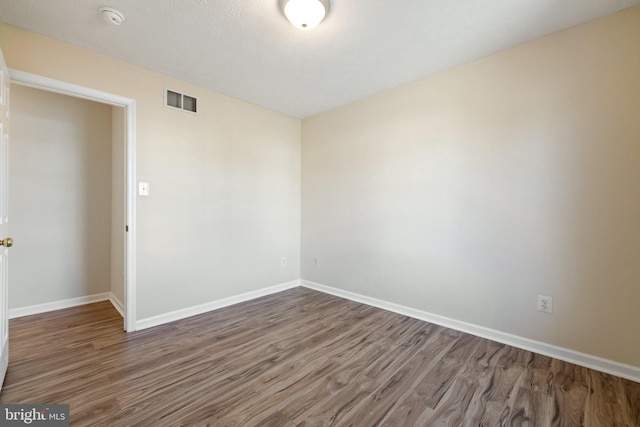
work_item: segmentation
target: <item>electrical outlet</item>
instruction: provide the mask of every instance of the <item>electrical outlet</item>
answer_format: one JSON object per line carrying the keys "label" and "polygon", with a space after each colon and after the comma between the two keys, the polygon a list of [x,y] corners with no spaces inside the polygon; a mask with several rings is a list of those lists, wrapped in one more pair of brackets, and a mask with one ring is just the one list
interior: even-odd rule
{"label": "electrical outlet", "polygon": [[552,297],[548,296],[546,296],[538,295],[537,300],[537,309],[538,311],[547,313],[551,314],[553,311],[553,304]]}
{"label": "electrical outlet", "polygon": [[281,267],[287,267],[287,259],[286,257],[282,257],[281,260]]}
{"label": "electrical outlet", "polygon": [[319,258],[315,257],[314,259],[313,257],[313,263],[315,267],[319,267]]}

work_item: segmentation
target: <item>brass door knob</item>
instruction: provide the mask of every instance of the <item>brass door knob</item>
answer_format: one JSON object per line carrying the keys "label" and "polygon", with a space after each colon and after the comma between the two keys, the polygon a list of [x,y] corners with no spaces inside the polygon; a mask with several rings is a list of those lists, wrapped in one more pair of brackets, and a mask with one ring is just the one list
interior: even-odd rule
{"label": "brass door knob", "polygon": [[0,246],[4,246],[8,248],[13,246],[13,239],[11,238],[7,238],[0,240]]}

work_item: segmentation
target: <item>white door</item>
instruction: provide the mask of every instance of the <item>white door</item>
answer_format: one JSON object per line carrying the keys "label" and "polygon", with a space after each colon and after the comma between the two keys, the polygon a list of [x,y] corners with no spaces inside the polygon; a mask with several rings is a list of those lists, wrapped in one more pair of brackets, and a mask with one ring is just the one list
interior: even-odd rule
{"label": "white door", "polygon": [[9,238],[8,209],[8,166],[9,144],[9,72],[0,49],[0,390],[3,384],[8,364],[8,284],[8,249],[14,242]]}

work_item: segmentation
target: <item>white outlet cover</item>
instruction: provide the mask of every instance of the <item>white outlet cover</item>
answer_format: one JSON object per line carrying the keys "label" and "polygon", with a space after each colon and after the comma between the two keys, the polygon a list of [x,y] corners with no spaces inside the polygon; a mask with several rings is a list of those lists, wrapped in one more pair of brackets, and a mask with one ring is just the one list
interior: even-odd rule
{"label": "white outlet cover", "polygon": [[537,309],[538,311],[547,313],[552,314],[553,312],[553,301],[552,297],[548,296],[538,295],[537,302]]}

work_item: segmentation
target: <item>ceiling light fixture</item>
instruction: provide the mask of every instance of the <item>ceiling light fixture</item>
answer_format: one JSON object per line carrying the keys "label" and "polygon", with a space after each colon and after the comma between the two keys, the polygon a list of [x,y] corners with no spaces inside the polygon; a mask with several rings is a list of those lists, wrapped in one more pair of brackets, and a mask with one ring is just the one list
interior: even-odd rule
{"label": "ceiling light fixture", "polygon": [[113,8],[109,7],[100,7],[99,12],[105,21],[113,25],[117,26],[121,25],[125,18],[123,13]]}
{"label": "ceiling light fixture", "polygon": [[283,10],[286,17],[296,28],[303,30],[309,30],[315,28],[325,17],[329,9],[329,0],[283,0]]}

